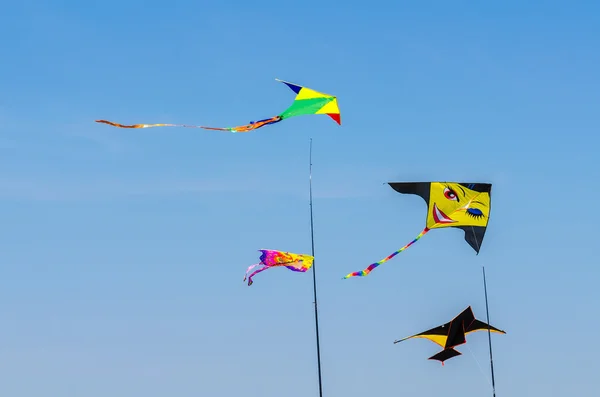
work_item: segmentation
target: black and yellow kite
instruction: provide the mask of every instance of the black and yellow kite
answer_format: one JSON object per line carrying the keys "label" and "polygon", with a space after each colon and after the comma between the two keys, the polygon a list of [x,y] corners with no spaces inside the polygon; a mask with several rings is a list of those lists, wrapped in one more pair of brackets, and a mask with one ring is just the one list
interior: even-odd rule
{"label": "black and yellow kite", "polygon": [[350,273],[343,278],[366,276],[378,266],[386,262],[413,244],[432,229],[450,227],[459,228],[465,231],[465,240],[475,251],[479,253],[489,219],[491,204],[491,184],[487,183],[428,182],[389,182],[390,186],[399,193],[420,195],[427,204],[426,228],[411,242],[380,261],[372,264],[363,270]]}
{"label": "black and yellow kite", "polygon": [[440,361],[443,365],[444,361],[462,354],[453,348],[466,343],[466,334],[478,331],[484,331],[489,329],[492,332],[507,334],[505,332],[476,319],[470,306],[449,322],[424,332],[395,341],[394,344],[413,338],[425,338],[441,346],[444,349],[428,359]]}

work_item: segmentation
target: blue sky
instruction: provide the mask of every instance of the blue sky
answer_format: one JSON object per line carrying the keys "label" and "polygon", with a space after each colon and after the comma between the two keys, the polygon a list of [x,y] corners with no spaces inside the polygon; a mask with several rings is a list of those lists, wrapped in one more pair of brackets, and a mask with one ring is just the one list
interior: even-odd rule
{"label": "blue sky", "polygon": [[[600,5],[593,1],[417,2],[276,2],[108,1],[100,3],[22,1],[4,5],[0,25],[0,198],[3,210],[0,232],[0,395],[13,397],[238,396],[318,396],[311,276],[274,268],[259,275],[250,289],[242,280],[246,266],[256,262],[261,247],[309,254],[308,147],[312,136],[316,260],[319,295],[324,396],[460,395],[466,397],[491,394],[486,333],[471,334],[460,356],[442,366],[426,359],[439,349],[424,339],[393,345],[394,340],[444,323],[470,304],[479,318],[486,318],[480,266],[486,265],[492,324],[509,332],[493,338],[497,396],[542,396],[593,395],[600,348],[591,338],[600,326],[596,236],[600,217],[594,207],[599,181]],[[413,239],[425,225],[425,206],[420,198],[396,194],[384,182],[440,180],[493,183],[491,220],[480,254],[476,257],[459,230],[436,230],[365,278],[341,280],[342,276],[381,259]],[[299,117],[243,135],[188,129],[121,130],[92,122],[100,118],[126,123],[166,122],[229,126],[275,115],[290,104],[294,95],[276,77],[339,96],[343,124],[340,128],[327,117]]]}

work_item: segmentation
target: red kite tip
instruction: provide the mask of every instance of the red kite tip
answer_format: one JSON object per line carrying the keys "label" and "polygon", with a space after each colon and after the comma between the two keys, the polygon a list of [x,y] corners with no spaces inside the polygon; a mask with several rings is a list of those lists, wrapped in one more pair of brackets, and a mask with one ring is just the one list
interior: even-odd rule
{"label": "red kite tip", "polygon": [[341,115],[338,113],[328,113],[327,115],[333,119],[338,125],[341,125]]}

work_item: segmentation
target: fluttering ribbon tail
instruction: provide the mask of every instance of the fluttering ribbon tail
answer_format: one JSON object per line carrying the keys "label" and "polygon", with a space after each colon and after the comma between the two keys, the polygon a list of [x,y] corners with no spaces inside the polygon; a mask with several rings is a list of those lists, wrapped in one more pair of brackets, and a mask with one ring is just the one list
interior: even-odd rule
{"label": "fluttering ribbon tail", "polygon": [[268,269],[272,268],[274,266],[265,266],[253,272],[253,273],[248,276],[248,286],[250,286],[254,283],[253,282],[252,278],[257,274]]}
{"label": "fluttering ribbon tail", "polygon": [[249,132],[267,125],[276,123],[282,120],[282,116],[274,116],[274,117],[253,122],[250,122],[249,124],[241,126],[227,128],[209,127],[200,127],[209,130],[214,130],[236,132]]}
{"label": "fluttering ribbon tail", "polygon": [[163,123],[155,124],[140,124],[126,125],[105,120],[94,120],[98,123],[102,123],[110,125],[119,128],[136,128],[134,129],[140,128],[163,127],[175,127],[196,128],[204,128],[206,127],[199,126],[179,124],[167,124]]}
{"label": "fluttering ribbon tail", "polygon": [[257,263],[252,265],[251,265],[248,267],[244,277],[243,281],[246,281],[248,274],[250,271],[251,270],[257,266],[261,265],[265,265],[262,263]]}
{"label": "fluttering ribbon tail", "polygon": [[104,123],[119,128],[133,128],[135,129],[140,128],[163,127],[173,127],[196,128],[200,128],[210,130],[236,132],[248,132],[270,124],[276,123],[282,120],[282,116],[275,116],[271,118],[249,123],[249,124],[241,126],[226,128],[213,127],[179,124],[168,124],[164,123],[154,124],[138,124],[126,125],[105,120],[94,120],[98,123]]}
{"label": "fluttering ribbon tail", "polygon": [[350,273],[342,279],[347,279],[351,277],[361,277],[366,276],[373,270],[380,265],[388,261],[398,254],[403,251],[409,247],[417,241],[431,229],[426,227],[415,239],[390,255],[383,259],[377,262],[370,265],[366,268],[364,270]]}

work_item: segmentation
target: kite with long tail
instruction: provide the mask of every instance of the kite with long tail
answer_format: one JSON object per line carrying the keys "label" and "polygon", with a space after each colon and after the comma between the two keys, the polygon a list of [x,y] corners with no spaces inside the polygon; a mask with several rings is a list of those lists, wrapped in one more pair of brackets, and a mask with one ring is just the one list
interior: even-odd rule
{"label": "kite with long tail", "polygon": [[256,121],[252,121],[247,125],[223,128],[192,125],[180,124],[140,124],[126,125],[105,120],[96,120],[96,122],[106,124],[120,128],[140,128],[163,127],[173,127],[200,128],[210,130],[227,131],[236,133],[239,132],[248,132],[269,125],[274,124],[291,117],[303,115],[320,114],[325,114],[332,118],[339,125],[341,125],[341,116],[337,101],[337,97],[319,92],[313,90],[296,84],[276,79],[277,80],[287,85],[296,95],[294,102],[283,112],[273,117]]}
{"label": "kite with long tail", "polygon": [[[274,250],[262,249],[258,251],[261,252],[259,263],[249,266],[244,277],[244,281],[248,280],[248,287],[254,283],[252,279],[256,274],[274,267],[285,267],[292,271],[301,272],[305,272],[311,268],[314,260],[313,256],[280,251]],[[262,266],[257,270],[256,270],[249,275],[250,271],[257,266]]]}
{"label": "kite with long tail", "polygon": [[428,205],[426,226],[423,230],[414,240],[385,258],[368,266],[363,270],[350,273],[343,278],[360,277],[366,276],[377,267],[389,260],[412,245],[433,228],[453,227],[463,229],[465,233],[465,240],[478,254],[487,227],[491,206],[491,184],[483,183],[430,182],[429,182],[400,182],[388,184],[397,192],[405,194],[415,194],[421,196]]}

